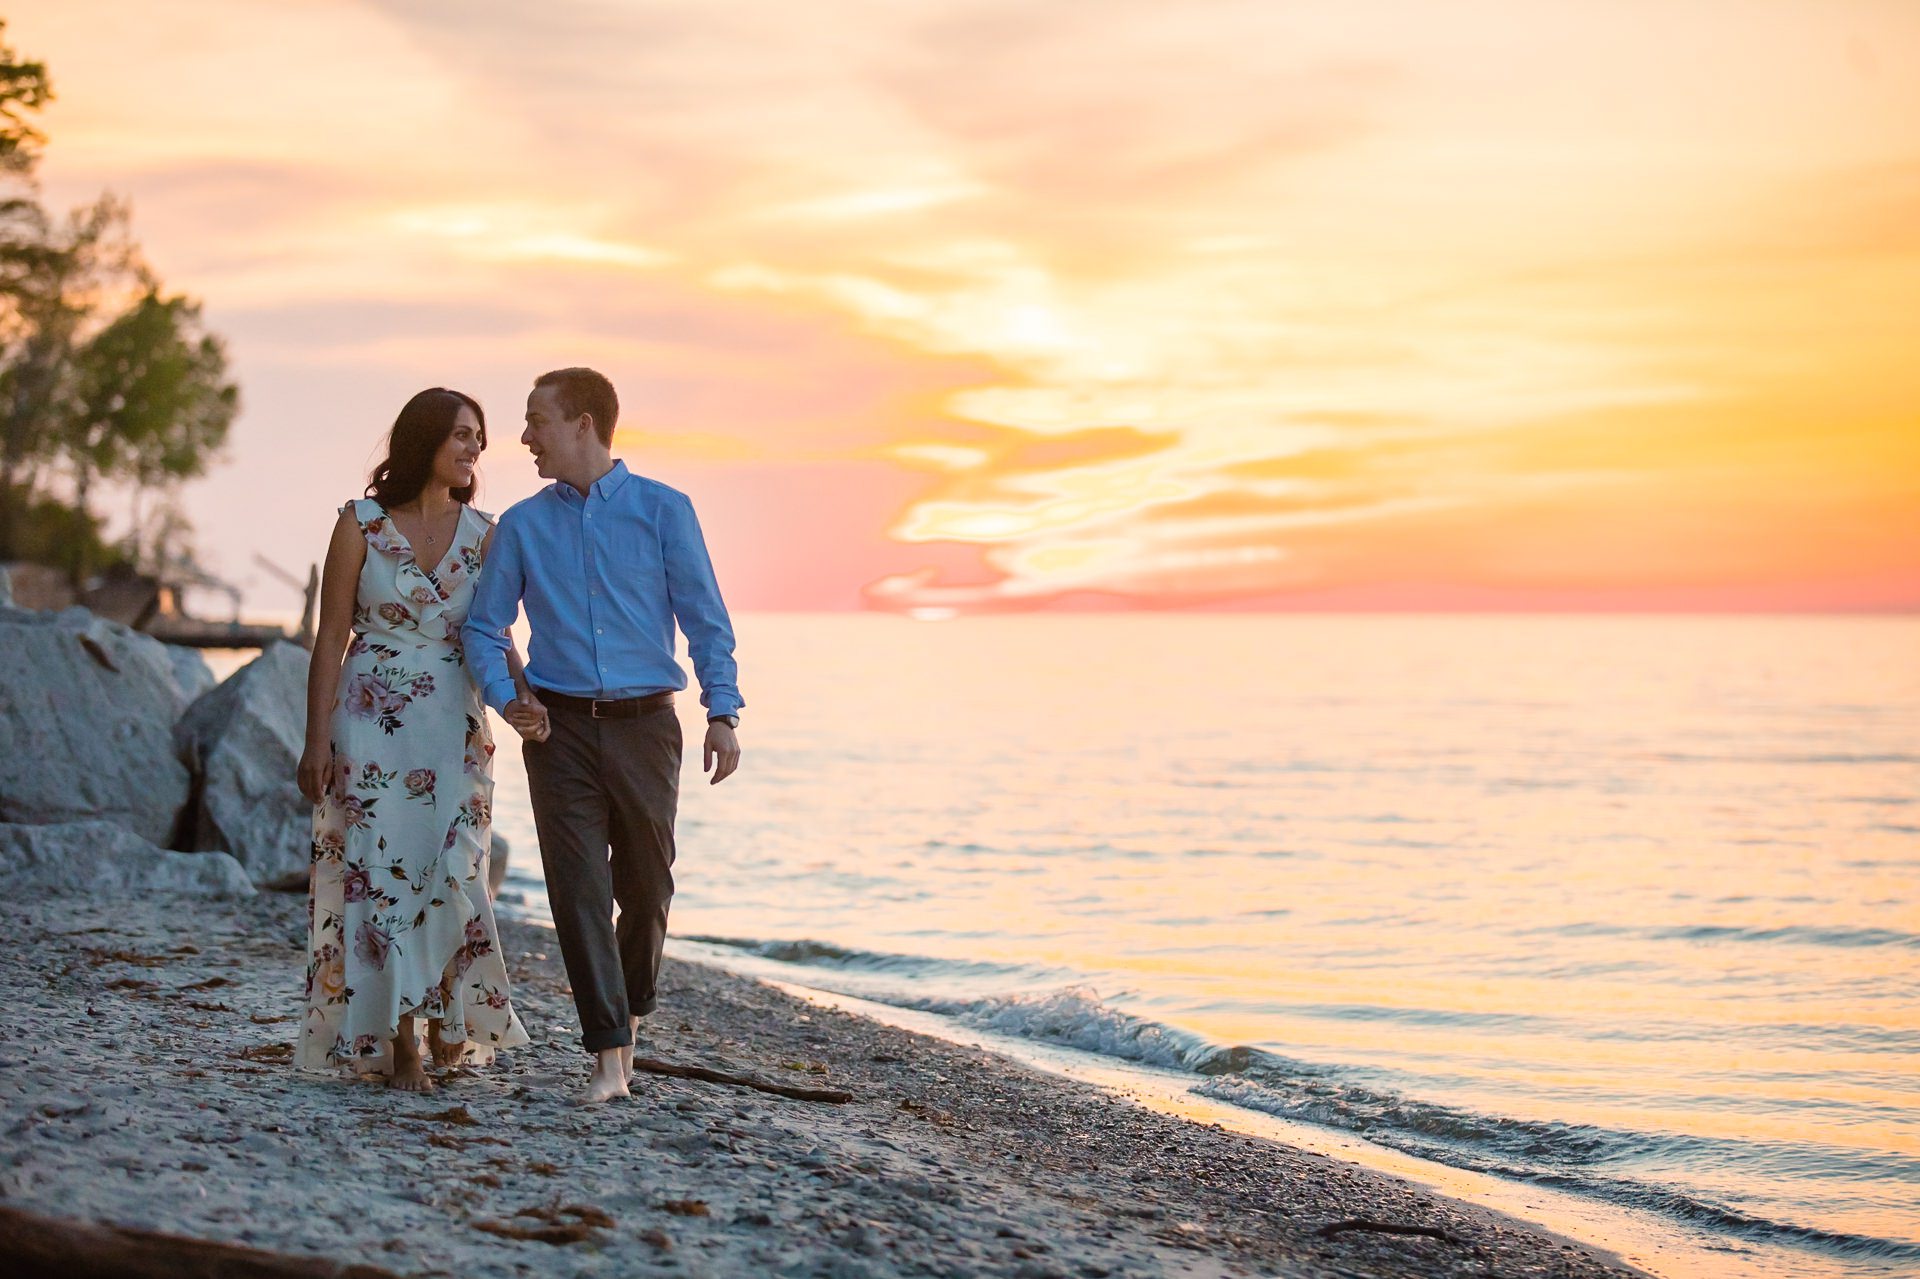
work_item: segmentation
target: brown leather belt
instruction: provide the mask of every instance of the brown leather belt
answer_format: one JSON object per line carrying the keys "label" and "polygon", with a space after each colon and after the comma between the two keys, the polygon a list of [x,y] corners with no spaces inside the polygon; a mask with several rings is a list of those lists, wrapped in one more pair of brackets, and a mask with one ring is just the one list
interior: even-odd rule
{"label": "brown leather belt", "polygon": [[666,690],[637,697],[618,699],[597,699],[574,696],[536,687],[532,690],[536,697],[549,708],[586,714],[595,719],[632,718],[654,710],[671,707],[674,700],[674,691]]}

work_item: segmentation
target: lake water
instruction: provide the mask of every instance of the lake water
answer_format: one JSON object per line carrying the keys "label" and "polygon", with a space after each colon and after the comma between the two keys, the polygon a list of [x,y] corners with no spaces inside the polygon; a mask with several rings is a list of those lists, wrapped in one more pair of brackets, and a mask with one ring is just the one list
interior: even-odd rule
{"label": "lake water", "polygon": [[[1920,1274],[1920,618],[1049,616],[920,622],[877,616],[739,618],[746,760],[738,778],[709,789],[689,749],[673,931],[701,953],[747,957],[791,981],[934,1013],[951,1022],[1190,1073],[1193,1090],[1233,1105],[1363,1135],[1375,1144],[1653,1214],[1698,1244],[1689,1272],[1765,1276]],[[527,914],[545,911],[516,740],[502,727],[496,822],[516,846],[513,885]]]}

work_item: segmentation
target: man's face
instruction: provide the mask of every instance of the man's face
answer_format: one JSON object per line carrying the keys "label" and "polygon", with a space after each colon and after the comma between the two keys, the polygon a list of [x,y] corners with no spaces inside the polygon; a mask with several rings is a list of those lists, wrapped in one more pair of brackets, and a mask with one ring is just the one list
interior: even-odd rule
{"label": "man's face", "polygon": [[521,439],[536,461],[538,473],[542,478],[554,478],[566,471],[580,449],[583,438],[590,434],[592,429],[584,414],[570,419],[565,419],[557,398],[557,387],[535,387],[528,397],[524,429]]}

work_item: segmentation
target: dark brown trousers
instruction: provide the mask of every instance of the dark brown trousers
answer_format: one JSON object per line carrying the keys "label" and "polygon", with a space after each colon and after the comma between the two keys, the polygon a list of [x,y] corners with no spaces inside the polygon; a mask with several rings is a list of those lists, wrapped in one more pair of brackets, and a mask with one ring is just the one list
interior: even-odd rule
{"label": "dark brown trousers", "polygon": [[548,897],[587,1052],[631,1044],[630,1016],[653,1012],[673,889],[674,831],[683,736],[676,713],[669,704],[630,718],[595,719],[581,710],[551,707],[548,741],[522,743]]}

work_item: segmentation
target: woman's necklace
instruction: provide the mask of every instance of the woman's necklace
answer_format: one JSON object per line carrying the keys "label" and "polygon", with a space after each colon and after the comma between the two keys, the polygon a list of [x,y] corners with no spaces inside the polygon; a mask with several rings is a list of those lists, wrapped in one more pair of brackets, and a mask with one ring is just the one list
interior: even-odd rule
{"label": "woman's necklace", "polygon": [[[442,538],[429,524],[427,515],[423,509],[416,508],[408,512],[420,520],[421,533],[420,546],[430,557]],[[455,524],[458,520],[457,504],[454,504]],[[429,562],[437,562],[430,559]]]}

